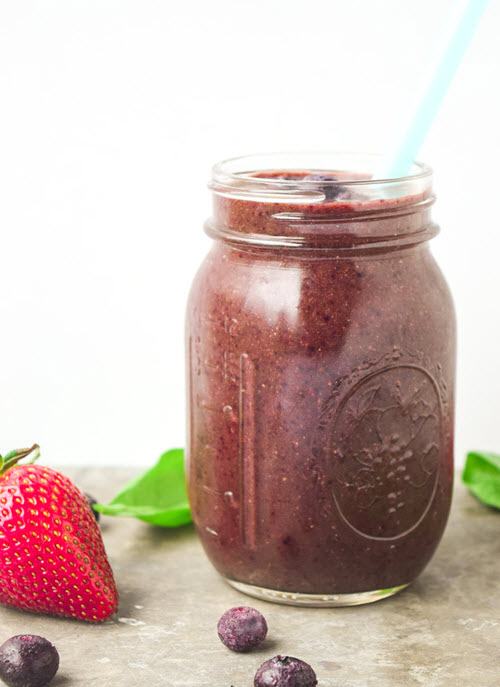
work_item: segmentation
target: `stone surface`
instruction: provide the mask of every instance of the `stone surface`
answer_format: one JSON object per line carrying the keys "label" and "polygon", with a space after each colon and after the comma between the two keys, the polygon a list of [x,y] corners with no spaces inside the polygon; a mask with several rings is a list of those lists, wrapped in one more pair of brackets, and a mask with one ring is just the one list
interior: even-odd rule
{"label": "stone surface", "polygon": [[[320,687],[385,687],[470,685],[489,687],[500,683],[500,514],[482,506],[461,487],[457,488],[450,524],[436,556],[417,583],[397,597],[368,606],[345,609],[299,609],[250,600],[226,586],[207,562],[191,526],[172,531],[156,529],[132,520],[104,518],[103,534],[121,593],[121,604],[117,618],[99,627],[32,615],[0,608],[0,643],[14,634],[35,633],[46,637],[56,645],[61,655],[61,668],[53,687],[98,685],[102,687],[250,687],[257,666],[277,653],[293,654],[312,664],[317,673]],[[268,639],[257,651],[246,655],[231,653],[218,640],[216,627],[219,617],[229,606],[250,604],[262,611],[270,624]],[[111,497],[130,475],[125,470],[73,470],[70,475],[84,488],[103,501]]]}

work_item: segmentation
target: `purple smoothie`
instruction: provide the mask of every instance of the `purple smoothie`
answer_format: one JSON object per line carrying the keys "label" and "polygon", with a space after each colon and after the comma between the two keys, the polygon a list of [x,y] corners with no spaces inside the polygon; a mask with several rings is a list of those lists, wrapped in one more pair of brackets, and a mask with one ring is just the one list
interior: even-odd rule
{"label": "purple smoothie", "polygon": [[260,189],[247,198],[240,188],[214,192],[214,216],[207,229],[217,239],[196,277],[189,300],[187,324],[189,396],[189,492],[196,527],[209,558],[225,578],[253,594],[291,601],[315,602],[305,596],[325,597],[369,593],[400,587],[413,581],[428,563],[442,535],[449,513],[453,474],[453,398],[455,355],[455,319],[448,288],[429,250],[428,241],[437,231],[429,216],[433,199],[429,187],[394,197],[364,197],[362,185],[328,181],[329,173],[312,183],[313,170],[252,173],[258,183],[271,185],[277,179],[312,193],[312,202],[262,199]]}

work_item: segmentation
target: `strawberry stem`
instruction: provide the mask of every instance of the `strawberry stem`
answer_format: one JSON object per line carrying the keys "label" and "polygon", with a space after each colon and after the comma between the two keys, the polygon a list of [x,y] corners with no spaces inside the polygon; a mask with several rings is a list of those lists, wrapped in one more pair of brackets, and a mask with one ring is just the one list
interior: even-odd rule
{"label": "strawberry stem", "polygon": [[13,450],[2,457],[0,455],[0,475],[4,474],[8,470],[24,459],[30,457],[30,459],[24,464],[33,464],[40,457],[40,448],[38,444],[34,444],[29,448],[25,448]]}

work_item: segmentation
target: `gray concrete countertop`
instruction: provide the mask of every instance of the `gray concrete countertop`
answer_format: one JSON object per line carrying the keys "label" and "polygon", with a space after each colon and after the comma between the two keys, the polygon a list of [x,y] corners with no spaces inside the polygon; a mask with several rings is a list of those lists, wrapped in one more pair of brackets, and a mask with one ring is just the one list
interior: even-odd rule
{"label": "gray concrete countertop", "polygon": [[[255,670],[267,658],[279,653],[295,655],[311,663],[317,672],[320,687],[464,686],[489,687],[500,685],[500,514],[482,506],[459,485],[456,491],[450,524],[436,556],[419,580],[401,595],[368,606],[343,609],[300,609],[251,600],[226,586],[207,561],[191,527],[163,531],[133,520],[104,518],[103,534],[121,594],[120,610],[115,620],[96,626],[26,614],[0,607],[0,641],[19,633],[38,633],[53,641],[61,653],[61,672],[53,683],[54,687],[98,685],[102,687],[251,687]],[[245,655],[230,653],[218,640],[215,629],[218,618],[229,606],[251,604],[265,613],[270,628],[269,639],[259,651]],[[114,495],[131,474],[127,471],[106,469],[68,470],[77,483],[103,501]]]}

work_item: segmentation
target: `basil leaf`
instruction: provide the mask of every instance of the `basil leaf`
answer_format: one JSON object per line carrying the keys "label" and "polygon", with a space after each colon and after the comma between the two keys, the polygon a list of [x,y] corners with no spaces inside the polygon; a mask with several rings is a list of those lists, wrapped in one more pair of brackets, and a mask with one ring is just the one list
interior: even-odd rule
{"label": "basil leaf", "polygon": [[173,449],[162,454],[155,466],[125,486],[115,498],[107,505],[99,504],[94,505],[95,510],[106,515],[117,516],[134,517],[151,524],[163,527],[177,527],[191,522],[191,515],[186,492],[184,464],[184,451],[180,449]]}
{"label": "basil leaf", "polygon": [[462,480],[476,497],[486,505],[500,509],[500,455],[486,452],[470,452],[467,456],[465,467],[462,474]]}

